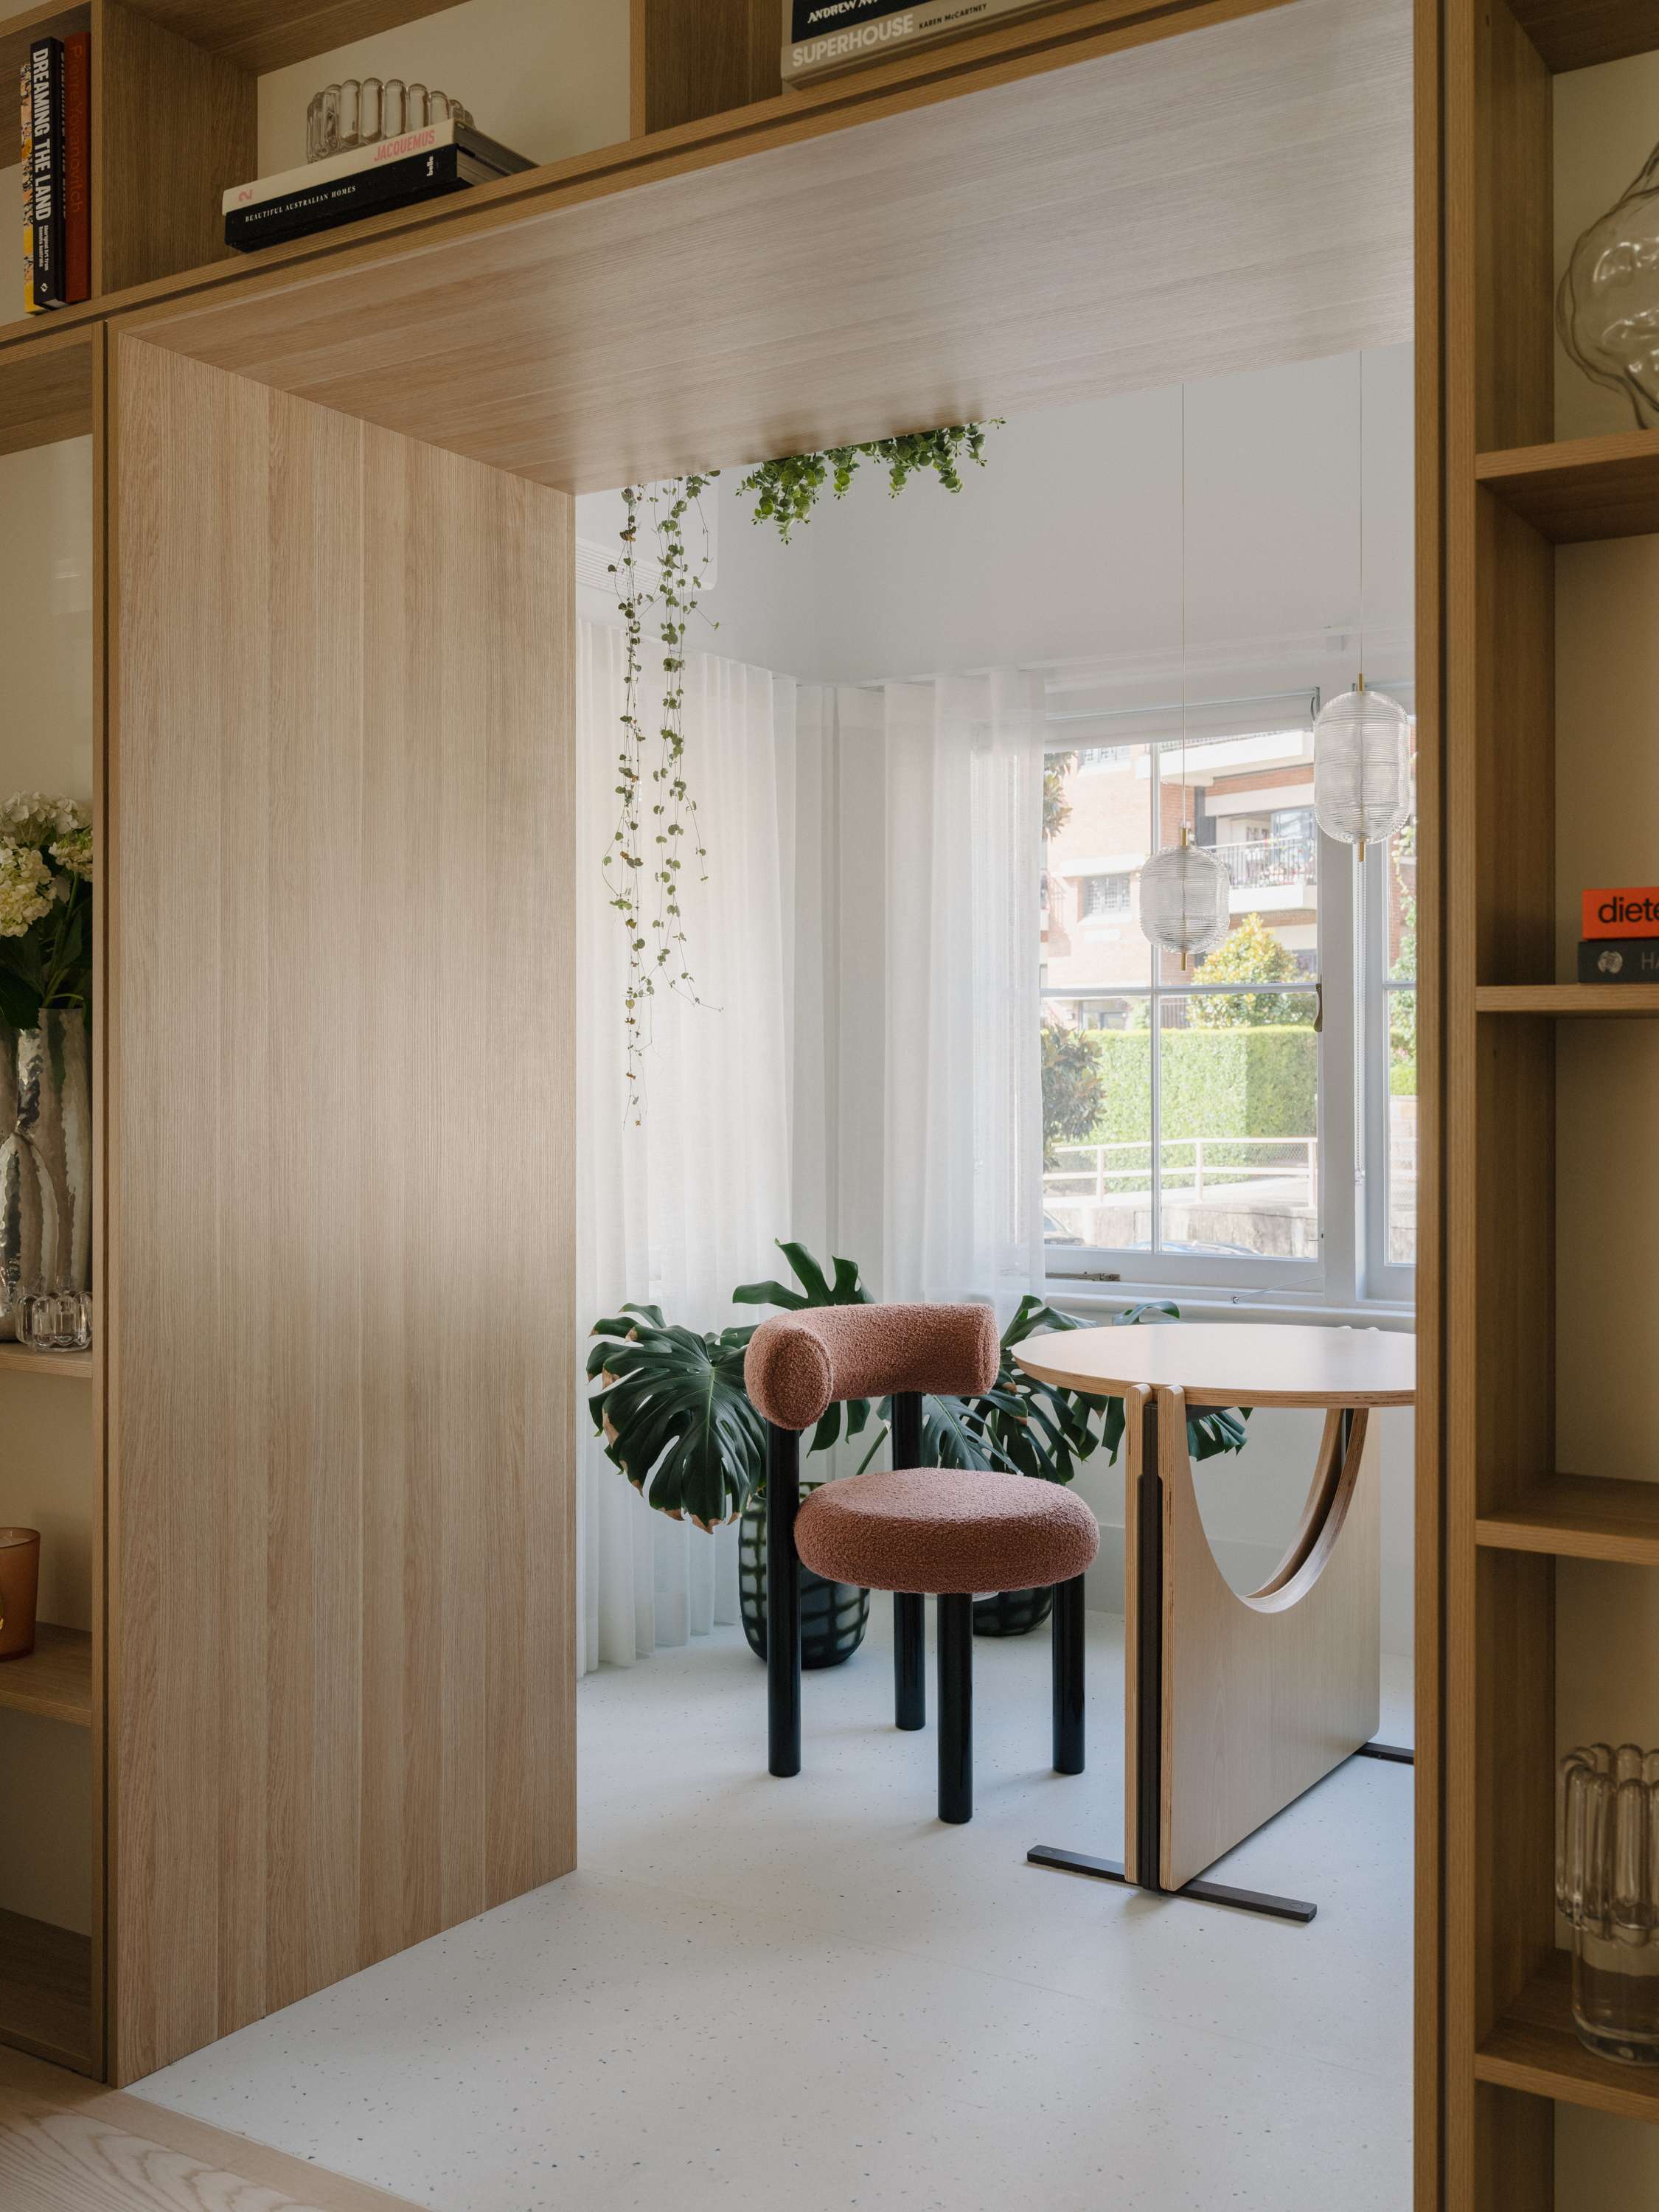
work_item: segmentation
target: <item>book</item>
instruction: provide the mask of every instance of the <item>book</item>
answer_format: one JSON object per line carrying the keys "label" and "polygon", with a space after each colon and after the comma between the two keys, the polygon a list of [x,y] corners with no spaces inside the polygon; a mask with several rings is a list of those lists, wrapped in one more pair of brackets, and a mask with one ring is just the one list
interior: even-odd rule
{"label": "book", "polygon": [[1584,939],[1595,941],[1624,937],[1639,938],[1659,934],[1659,886],[1588,889],[1582,892],[1582,933]]}
{"label": "book", "polygon": [[441,197],[495,178],[498,172],[471,161],[458,147],[449,146],[403,161],[370,168],[309,190],[236,210],[223,218],[227,245],[242,252],[307,235],[374,214]]}
{"label": "book", "polygon": [[84,301],[91,296],[90,101],[90,34],[80,32],[64,40],[64,191],[65,297],[70,305]]}
{"label": "book", "polygon": [[1659,983],[1659,936],[1582,939],[1578,945],[1577,980],[1584,984]]}
{"label": "book", "polygon": [[35,301],[33,278],[33,149],[31,71],[27,58],[20,65],[21,142],[24,308],[27,315],[44,312]]}
{"label": "book", "polygon": [[42,308],[66,304],[63,196],[63,42],[54,37],[36,40],[30,49],[31,155],[28,173],[32,185],[33,289],[35,304]]}
{"label": "book", "polygon": [[447,119],[349,149],[327,158],[230,187],[222,194],[222,212],[226,215],[264,203],[314,191],[337,179],[359,176],[366,171],[392,167],[411,158],[453,146],[496,176],[519,173],[533,166],[528,160],[465,125]]}
{"label": "book", "polygon": [[896,49],[978,30],[1053,2],[1049,0],[782,0],[782,76],[785,82],[810,74],[883,59]]}

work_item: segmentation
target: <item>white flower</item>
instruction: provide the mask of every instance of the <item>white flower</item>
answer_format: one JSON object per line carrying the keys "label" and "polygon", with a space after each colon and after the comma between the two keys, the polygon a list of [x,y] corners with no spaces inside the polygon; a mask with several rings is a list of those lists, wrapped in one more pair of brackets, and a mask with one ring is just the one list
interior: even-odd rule
{"label": "white flower", "polygon": [[40,853],[29,845],[7,840],[0,841],[0,936],[21,937],[49,911],[53,902],[53,874]]}
{"label": "white flower", "polygon": [[[93,869],[93,835],[90,827],[83,823],[63,824],[63,832],[49,846],[50,856],[73,877],[89,880]],[[72,886],[64,884],[63,896],[67,897]]]}
{"label": "white flower", "polygon": [[42,848],[58,833],[60,802],[37,793],[19,793],[0,807],[0,831],[15,842]]}

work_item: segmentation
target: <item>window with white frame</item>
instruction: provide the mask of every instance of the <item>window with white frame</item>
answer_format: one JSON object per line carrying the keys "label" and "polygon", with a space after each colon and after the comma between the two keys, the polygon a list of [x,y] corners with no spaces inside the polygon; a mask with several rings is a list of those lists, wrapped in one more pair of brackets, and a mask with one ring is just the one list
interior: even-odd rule
{"label": "window with white frame", "polygon": [[[1182,749],[1156,716],[1140,718],[1151,734],[1106,748],[1056,744],[1046,761],[1043,865],[1048,892],[1042,922],[1045,1228],[1050,1275],[1197,1285],[1347,1305],[1366,1297],[1409,1299],[1415,1250],[1415,840],[1411,829],[1358,866],[1352,849],[1321,837],[1312,817],[1312,711],[1281,700],[1273,726],[1252,727],[1249,702],[1212,717],[1218,726]],[[1224,944],[1188,964],[1151,948],[1139,925],[1139,870],[1151,853],[1177,842],[1183,826],[1227,868],[1232,928]]]}

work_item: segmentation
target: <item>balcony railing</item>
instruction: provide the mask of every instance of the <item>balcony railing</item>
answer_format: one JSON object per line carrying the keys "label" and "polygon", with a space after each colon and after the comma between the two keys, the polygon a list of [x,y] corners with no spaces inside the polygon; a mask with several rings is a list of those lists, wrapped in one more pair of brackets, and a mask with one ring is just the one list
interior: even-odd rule
{"label": "balcony railing", "polygon": [[1211,849],[1225,867],[1235,889],[1279,888],[1316,880],[1317,838],[1310,836],[1294,835],[1217,845]]}
{"label": "balcony railing", "polygon": [[[1227,1137],[1160,1140],[1160,1182],[1165,1200],[1197,1203],[1250,1185],[1249,1197],[1313,1206],[1318,1181],[1317,1140],[1312,1137]],[[1128,1193],[1146,1193],[1150,1184],[1150,1144],[1136,1140],[1111,1140],[1102,1143],[1063,1143],[1053,1147],[1057,1166],[1043,1172],[1044,1201],[1052,1207],[1099,1202]]]}

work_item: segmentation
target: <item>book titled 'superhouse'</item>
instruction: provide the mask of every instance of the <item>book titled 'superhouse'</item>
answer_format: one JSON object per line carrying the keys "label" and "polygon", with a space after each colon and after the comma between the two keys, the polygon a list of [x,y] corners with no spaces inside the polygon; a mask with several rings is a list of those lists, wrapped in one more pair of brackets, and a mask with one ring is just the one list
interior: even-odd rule
{"label": "book titled 'superhouse'", "polygon": [[1000,21],[1053,4],[1053,0],[782,0],[782,74],[785,81],[878,59],[906,46],[988,28]]}

